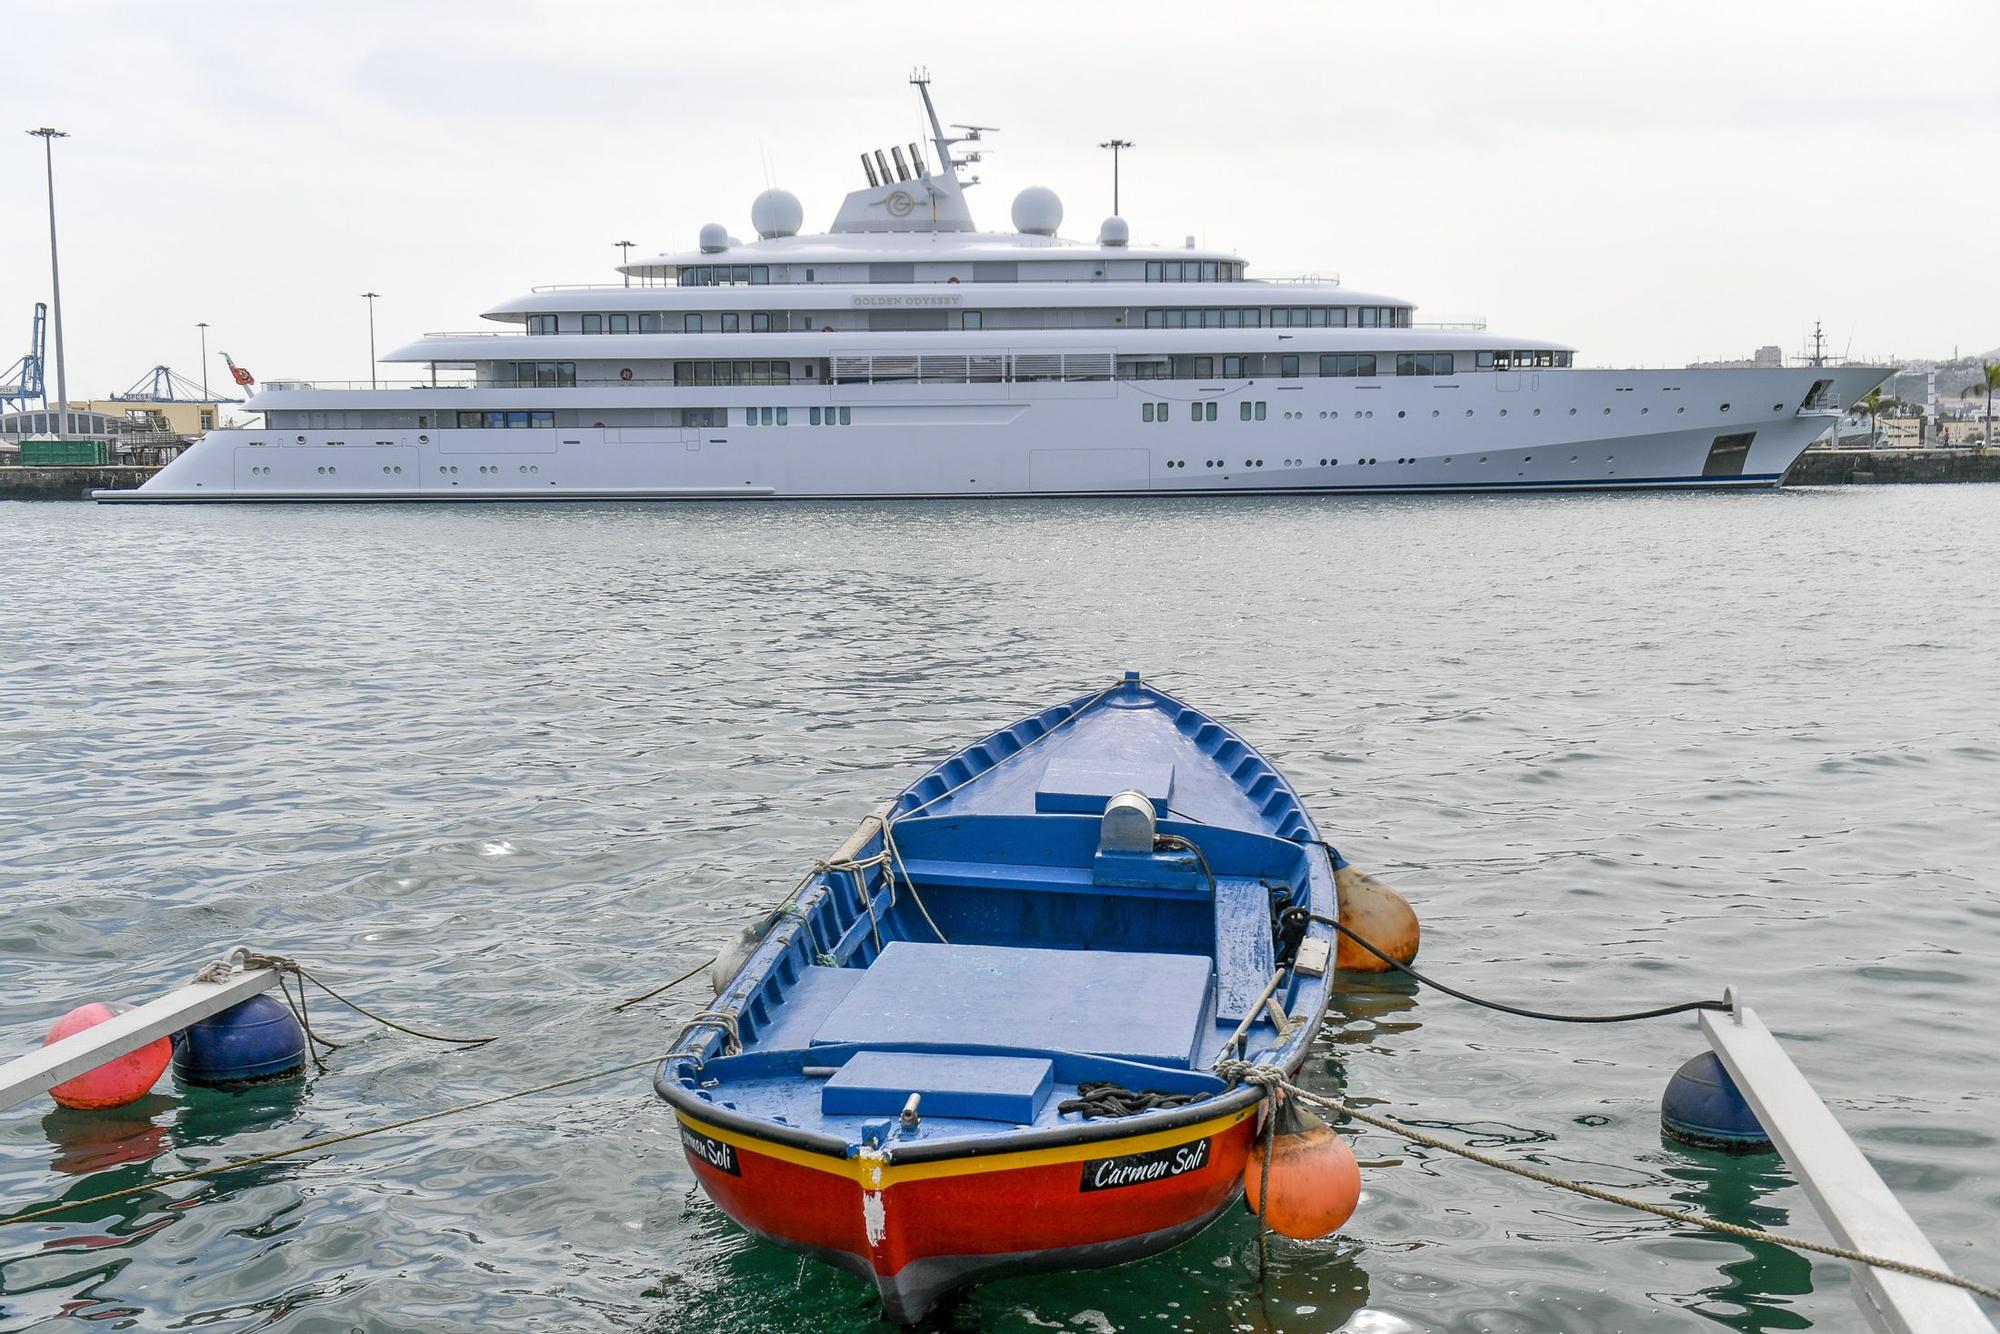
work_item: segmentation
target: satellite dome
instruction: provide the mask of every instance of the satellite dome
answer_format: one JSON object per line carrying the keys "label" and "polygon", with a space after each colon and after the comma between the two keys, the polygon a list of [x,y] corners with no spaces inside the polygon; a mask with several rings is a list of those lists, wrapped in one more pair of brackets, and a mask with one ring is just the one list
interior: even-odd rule
{"label": "satellite dome", "polygon": [[761,193],[753,203],[751,213],[753,227],[761,238],[786,237],[797,235],[803,221],[803,209],[800,200],[788,191],[772,188]]}
{"label": "satellite dome", "polygon": [[1126,246],[1129,242],[1129,227],[1125,220],[1114,215],[1105,219],[1100,227],[1099,242],[1105,246]]}
{"label": "satellite dome", "polygon": [[699,246],[703,253],[715,253],[728,249],[729,241],[726,229],[717,222],[703,225],[699,233]]}
{"label": "satellite dome", "polygon": [[1012,205],[1011,218],[1016,230],[1022,233],[1049,236],[1054,236],[1063,218],[1063,206],[1055,192],[1045,187],[1032,186],[1020,191]]}

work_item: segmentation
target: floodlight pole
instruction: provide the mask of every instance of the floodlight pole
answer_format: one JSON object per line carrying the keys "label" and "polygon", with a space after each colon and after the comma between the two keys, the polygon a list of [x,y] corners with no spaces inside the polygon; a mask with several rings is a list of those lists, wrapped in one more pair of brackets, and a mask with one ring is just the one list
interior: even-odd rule
{"label": "floodlight pole", "polygon": [[52,144],[54,138],[69,137],[67,133],[50,127],[41,127],[26,132],[44,139],[51,261],[53,325],[58,406],[57,429],[54,434],[59,438],[67,437],[69,421],[57,244],[56,218],[53,195]]}
{"label": "floodlight pole", "polygon": [[1118,138],[1099,143],[1099,147],[1109,149],[1113,152],[1114,164],[1114,203],[1113,212],[1114,216],[1120,216],[1119,183],[1119,155],[1121,151],[1135,146],[1132,142]]}

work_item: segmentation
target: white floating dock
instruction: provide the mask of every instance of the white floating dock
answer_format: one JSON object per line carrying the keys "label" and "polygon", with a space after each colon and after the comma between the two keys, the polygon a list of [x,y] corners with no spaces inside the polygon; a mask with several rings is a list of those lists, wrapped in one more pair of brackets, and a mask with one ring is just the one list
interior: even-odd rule
{"label": "white floating dock", "polygon": [[275,970],[258,968],[234,971],[219,982],[193,982],[88,1029],[0,1066],[0,1111],[20,1103],[55,1086],[276,986],[281,975]]}
{"label": "white floating dock", "polygon": [[[1949,1268],[1759,1018],[1732,993],[1730,1012],[1702,1011],[1698,1020],[1710,1045],[1807,1194],[1838,1245],[1949,1272]],[[1969,1291],[1918,1277],[1853,1263],[1854,1296],[1871,1328],[1884,1334],[1996,1334]]]}

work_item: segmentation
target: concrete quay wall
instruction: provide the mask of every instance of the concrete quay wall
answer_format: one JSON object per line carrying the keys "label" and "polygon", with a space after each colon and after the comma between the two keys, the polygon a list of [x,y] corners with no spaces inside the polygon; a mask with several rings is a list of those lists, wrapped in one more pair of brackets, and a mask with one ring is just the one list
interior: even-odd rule
{"label": "concrete quay wall", "polygon": [[0,466],[0,500],[88,500],[93,489],[135,489],[160,470],[156,466],[111,465],[107,466]]}
{"label": "concrete quay wall", "polygon": [[1912,450],[1807,450],[1788,470],[1782,482],[1787,486],[1814,486],[1929,483],[2000,482],[2000,451],[1986,452],[1970,449],[1916,449]]}

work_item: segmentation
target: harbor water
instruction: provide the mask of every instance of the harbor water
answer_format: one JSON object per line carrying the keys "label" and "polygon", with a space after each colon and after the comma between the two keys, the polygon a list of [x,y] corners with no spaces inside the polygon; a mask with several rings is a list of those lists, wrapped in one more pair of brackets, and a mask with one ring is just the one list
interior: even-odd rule
{"label": "harbor water", "polygon": [[[232,1095],[173,1087],[118,1113],[0,1112],[0,1215],[103,1192],[656,1054],[707,994],[700,983],[616,1016],[607,1007],[695,963],[929,761],[990,728],[1135,667],[1242,731],[1289,776],[1344,854],[1399,886],[1424,917],[1423,966],[1471,991],[1541,1008],[1602,1012],[1744,990],[1954,1266],[1991,1283],[2000,1272],[2000,895],[2000,489],[1964,487],[1687,495],[953,504],[146,508],[0,503],[0,1051],[24,1051],[72,1004],[158,994],[237,941],[296,955],[354,998],[422,1028],[501,1036],[481,1049],[439,1048],[315,1003],[314,1024],[345,1044],[310,1082]],[[0,1231],[0,1330],[106,1329],[856,1331],[878,1327],[872,1286],[749,1239],[698,1193],[644,1069]],[[1186,1246],[1123,1268],[993,1282],[935,1315],[943,1330],[1579,1331],[1856,1329],[1845,1269],[1537,1187],[1371,1130],[1356,1137],[1366,1194],[1350,1227],[1324,1243],[1277,1242],[1260,1292],[1254,1220],[1234,1211]],[[1657,1099],[1672,1070],[1704,1045],[1687,1016],[1613,1028],[1538,1024],[1391,986],[1341,999],[1305,1076],[1389,1115],[1559,1173],[1749,1223],[1825,1235],[1779,1159],[1689,1152],[1661,1141]]]}

